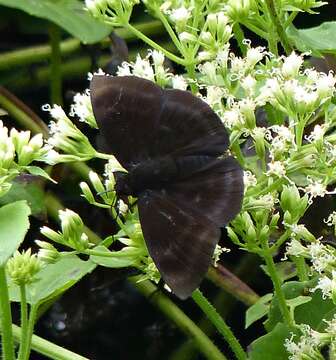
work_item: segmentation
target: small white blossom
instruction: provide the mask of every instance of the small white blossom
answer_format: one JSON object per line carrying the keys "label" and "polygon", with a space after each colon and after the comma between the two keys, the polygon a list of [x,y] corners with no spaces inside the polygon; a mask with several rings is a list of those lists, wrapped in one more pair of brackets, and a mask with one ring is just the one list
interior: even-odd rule
{"label": "small white blossom", "polygon": [[286,257],[287,255],[292,256],[301,256],[307,254],[308,252],[307,248],[302,245],[301,242],[293,238],[292,238],[290,242],[287,244],[286,249]]}
{"label": "small white blossom", "polygon": [[274,175],[281,178],[286,176],[286,169],[284,163],[280,161],[273,161],[268,163],[268,170],[266,174],[267,176]]}
{"label": "small white blossom", "polygon": [[175,75],[171,77],[172,82],[172,86],[174,89],[187,90],[188,84],[185,78],[181,75]]}
{"label": "small white blossom", "polygon": [[71,109],[69,115],[72,116],[78,116],[79,120],[88,124],[92,127],[94,128],[98,128],[94,117],[91,102],[89,90],[87,89],[83,94],[79,93],[77,93],[74,97],[74,102],[71,106]]}
{"label": "small white blossom", "polygon": [[314,129],[313,130],[310,134],[310,135],[306,137],[307,140],[311,142],[317,141],[322,141],[326,130],[324,125],[315,125]]}
{"label": "small white blossom", "polygon": [[256,176],[249,171],[244,171],[243,179],[244,181],[244,185],[245,191],[248,187],[252,186],[252,187],[256,185],[257,183],[257,181]]}
{"label": "small white blossom", "polygon": [[333,270],[330,278],[327,276],[323,276],[319,278],[317,286],[310,290],[313,292],[317,290],[321,290],[323,299],[331,298],[336,292],[336,271],[334,270]]}
{"label": "small white blossom", "polygon": [[258,47],[254,48],[250,48],[247,50],[246,57],[246,61],[248,65],[250,68],[254,68],[254,67],[258,62],[262,60],[265,54],[265,48],[261,47]]}
{"label": "small white blossom", "polygon": [[286,57],[282,66],[281,70],[284,77],[289,78],[293,78],[297,76],[301,67],[303,63],[303,58],[300,56],[295,54],[295,52],[292,52],[290,56]]}

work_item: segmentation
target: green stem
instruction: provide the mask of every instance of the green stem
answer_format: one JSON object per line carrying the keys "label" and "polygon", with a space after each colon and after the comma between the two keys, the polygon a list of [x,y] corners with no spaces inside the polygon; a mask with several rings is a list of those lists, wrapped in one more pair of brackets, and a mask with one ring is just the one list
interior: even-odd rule
{"label": "green stem", "polygon": [[245,38],[245,37],[244,33],[239,24],[240,23],[236,23],[233,25],[233,29],[234,37],[235,38],[237,42],[241,52],[243,56],[246,56],[247,51],[247,47],[248,46],[244,45],[243,41]]}
{"label": "green stem", "polygon": [[149,281],[144,281],[138,282],[139,277],[133,277],[128,279],[142,294],[146,296],[148,300],[161,310],[165,315],[177,325],[180,330],[195,341],[195,344],[205,357],[210,360],[225,360],[227,359],[207,336],[190,318],[186,316],[182,310],[178,307],[166,296],[157,290],[156,286]]}
{"label": "green stem", "polygon": [[21,126],[32,131],[34,133],[42,133],[45,137],[48,133],[48,129],[41,119],[35,114],[24,104],[17,98],[7,90],[0,86],[0,107],[4,109],[14,118],[18,120]]}
{"label": "green stem", "polygon": [[37,304],[35,304],[31,306],[29,317],[27,332],[27,345],[24,350],[25,351],[23,355],[23,360],[28,360],[30,355],[32,338],[34,330],[35,323],[37,316],[38,309],[39,305]]}
{"label": "green stem", "polygon": [[[41,46],[26,47],[28,48],[7,52],[1,53],[0,60],[0,71],[14,68],[22,65],[26,66],[30,64],[46,60],[50,58],[52,53],[50,45],[39,45]],[[160,21],[156,20],[135,24],[134,27],[148,36],[156,36],[161,34],[165,31]],[[60,43],[60,49],[62,56],[69,55],[78,51],[81,49],[81,42],[77,39],[71,38]],[[115,33],[126,41],[130,41],[138,39],[133,32],[123,28],[115,29]],[[101,42],[103,47],[110,46],[111,41],[108,37]]]}
{"label": "green stem", "polygon": [[162,47],[157,43],[152,40],[143,33],[133,26],[128,23],[124,25],[128,30],[133,32],[137,37],[146,43],[153,48],[157,50],[162,52],[166,57],[175,62],[182,65],[185,65],[185,60],[175,55],[171,52]]}
{"label": "green stem", "polygon": [[158,18],[162,23],[164,26],[164,27],[172,40],[174,44],[180,53],[182,55],[183,55],[183,51],[182,49],[180,40],[177,37],[174,31],[170,25],[167,19],[159,9],[158,10],[154,12]]}
{"label": "green stem", "polygon": [[300,281],[304,282],[309,280],[308,271],[307,273],[307,268],[304,257],[298,256],[300,257],[294,256],[290,259],[296,264],[297,272],[298,276]]}
{"label": "green stem", "polygon": [[267,239],[262,243],[263,251],[263,257],[265,261],[268,272],[273,284],[278,301],[281,313],[284,321],[290,328],[294,326],[293,318],[292,320],[289,310],[287,306],[285,297],[281,287],[281,282],[278,276],[275,264],[269,248],[267,242],[266,244]]}
{"label": "green stem", "polygon": [[[49,358],[55,360],[88,360],[88,359],[64,348],[42,338],[36,335],[32,336],[31,346],[33,350],[39,353],[44,355]],[[22,338],[22,330],[18,325],[13,325],[12,329],[14,338],[16,342],[20,342]]]}
{"label": "green stem", "polygon": [[61,57],[60,42],[61,38],[60,29],[56,24],[52,23],[49,26],[48,30],[51,47],[50,70],[50,92],[51,104],[57,104],[62,106],[63,102],[62,97],[62,86],[61,63]]}
{"label": "green stem", "polygon": [[5,269],[5,265],[0,267],[0,303],[1,325],[1,331],[2,359],[5,360],[14,360],[15,357],[14,352],[14,347],[12,329],[12,321],[10,301],[9,298],[7,282]]}
{"label": "green stem", "polygon": [[203,295],[199,289],[196,289],[192,294],[193,299],[196,303],[202,310],[219,332],[224,338],[229,345],[238,360],[242,360],[247,359],[246,355],[243,349],[237,339],[234,335],[221,316],[217,312],[216,310],[210,303]]}
{"label": "green stem", "polygon": [[256,26],[249,22],[241,22],[242,24],[243,25],[250,30],[262,38],[268,40],[268,33],[262,30]]}
{"label": "green stem", "polygon": [[288,40],[284,29],[280,19],[277,12],[276,7],[274,0],[265,0],[265,2],[267,6],[270,18],[271,18],[272,22],[275,27],[282,46],[288,56],[291,53],[292,49]]}
{"label": "green stem", "polygon": [[20,286],[20,290],[21,312],[21,326],[22,334],[19,351],[18,358],[18,360],[23,360],[26,349],[28,345],[28,308],[26,294],[26,288],[25,284],[21,284]]}
{"label": "green stem", "polygon": [[[197,79],[196,78],[195,68],[195,64],[188,64],[190,65],[185,65],[185,67],[187,71],[189,77],[193,80]],[[191,91],[194,94],[196,94],[198,90],[197,84],[192,81],[191,81],[190,85]]]}
{"label": "green stem", "polygon": [[295,18],[298,14],[298,11],[293,11],[289,16],[283,26],[284,29],[287,29],[288,26],[293,23],[293,22]]}

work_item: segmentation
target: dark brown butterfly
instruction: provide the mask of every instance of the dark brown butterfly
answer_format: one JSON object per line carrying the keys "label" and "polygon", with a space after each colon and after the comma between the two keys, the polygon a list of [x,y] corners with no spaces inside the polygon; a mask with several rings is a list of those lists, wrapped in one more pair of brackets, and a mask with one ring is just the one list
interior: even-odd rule
{"label": "dark brown butterfly", "polygon": [[233,157],[222,157],[229,144],[227,132],[219,118],[207,104],[189,92],[173,89],[164,90],[152,82],[135,76],[115,77],[94,75],[91,84],[91,98],[94,114],[103,137],[106,143],[106,150],[115,156],[128,172],[116,174],[116,191],[118,196],[131,195],[138,198],[139,216],[147,248],[163,279],[179,298],[185,299],[198,287],[211,262],[215,247],[220,237],[220,228],[234,218],[241,208],[243,193],[243,178],[242,169]]}

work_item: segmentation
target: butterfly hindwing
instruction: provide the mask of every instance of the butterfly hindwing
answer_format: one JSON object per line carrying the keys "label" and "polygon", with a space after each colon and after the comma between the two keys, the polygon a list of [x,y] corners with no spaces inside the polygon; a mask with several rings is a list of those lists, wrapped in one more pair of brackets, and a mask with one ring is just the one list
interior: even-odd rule
{"label": "butterfly hindwing", "polygon": [[[182,205],[187,204],[201,215],[206,216],[220,227],[225,225],[234,218],[240,210],[242,202],[244,189],[243,180],[243,172],[237,161],[231,157],[223,159],[216,159],[208,160],[205,165],[200,165],[197,171],[193,172],[188,176],[169,185],[166,189],[167,193],[174,201],[178,205]],[[177,158],[177,164],[183,169],[190,167],[188,164],[194,157]]]}
{"label": "butterfly hindwing", "polygon": [[138,200],[139,215],[145,240],[149,252],[163,279],[176,295],[182,299],[184,299],[191,295],[192,291],[198,287],[211,262],[213,253],[220,236],[220,229],[206,217],[202,216],[198,213],[189,208],[184,208],[176,205],[164,191],[154,191],[150,190],[143,193]]}

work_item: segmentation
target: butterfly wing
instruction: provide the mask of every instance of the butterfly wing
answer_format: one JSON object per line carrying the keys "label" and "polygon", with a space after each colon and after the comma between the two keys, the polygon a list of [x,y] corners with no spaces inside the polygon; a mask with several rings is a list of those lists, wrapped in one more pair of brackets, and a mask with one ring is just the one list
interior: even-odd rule
{"label": "butterfly wing", "polygon": [[162,277],[167,284],[179,298],[184,299],[191,295],[192,291],[196,289],[199,285],[210,264],[213,253],[220,236],[220,229],[206,217],[202,216],[188,207],[181,207],[176,205],[173,200],[168,197],[164,190],[160,191],[148,190],[141,195],[138,200],[139,215],[142,228],[148,250]]}
{"label": "butterfly wing", "polygon": [[212,156],[216,157],[223,154],[227,150],[229,143],[227,132],[220,119],[209,106],[209,105],[189,92],[175,89],[164,90],[161,110],[159,128],[154,144],[157,153],[163,156],[167,154],[172,154],[175,158],[179,156],[198,155]]}
{"label": "butterfly wing", "polygon": [[229,142],[227,133],[219,118],[207,104],[187,91],[175,90],[164,90],[152,82],[135,76],[116,77],[95,75],[91,82],[91,98],[93,111],[99,127],[107,145],[107,151],[113,153],[125,168],[129,168],[133,164],[171,154],[175,157],[190,155],[205,155],[217,157],[227,150]]}
{"label": "butterfly wing", "polygon": [[[182,180],[174,182],[166,188],[167,194],[178,206],[184,206],[187,204],[201,215],[206,216],[220,228],[232,220],[237,214],[240,211],[244,192],[243,176],[243,172],[237,161],[231,157],[223,159],[214,159],[203,166],[199,166],[197,171],[188,176]],[[178,167],[184,168],[188,168],[190,160],[189,157],[177,158]]]}
{"label": "butterfly wing", "polygon": [[115,155],[119,162],[127,169],[135,164],[148,159],[151,157],[151,145],[153,133],[158,127],[163,90],[152,82],[132,76],[119,77],[94,75],[90,87],[90,91],[92,106],[95,118],[105,142],[106,151]]}

